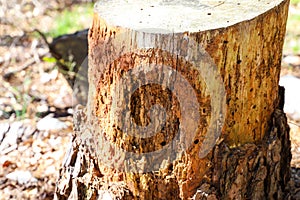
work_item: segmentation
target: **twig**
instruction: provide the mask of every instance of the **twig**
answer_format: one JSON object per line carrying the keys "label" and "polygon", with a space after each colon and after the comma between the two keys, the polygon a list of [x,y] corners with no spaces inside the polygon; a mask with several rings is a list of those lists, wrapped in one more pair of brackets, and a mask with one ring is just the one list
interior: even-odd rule
{"label": "twig", "polygon": [[[11,71],[4,74],[3,77],[4,79],[8,79],[14,74],[26,69],[30,66],[36,63],[36,59],[35,58],[31,58],[31,59],[27,61],[24,65],[16,69]],[[48,53],[48,52],[41,55],[39,55],[40,58],[46,56]]]}
{"label": "twig", "polygon": [[16,149],[17,149],[18,145],[16,144],[14,144],[6,148],[1,151],[0,152],[1,155],[3,155],[7,154],[12,151]]}
{"label": "twig", "polygon": [[46,35],[39,30],[35,28],[32,32],[36,32],[41,36],[43,40],[47,45],[50,50],[50,44],[47,40]]}
{"label": "twig", "polygon": [[[11,71],[4,74],[3,77],[4,79],[8,79],[14,74],[21,71],[26,69],[30,66],[36,63],[37,63],[37,61],[36,57],[29,59],[23,66],[22,66],[16,69]],[[26,34],[36,32],[41,36],[43,40],[46,44],[48,47],[48,48],[50,52],[50,45],[44,33],[43,33],[39,30],[35,28],[34,30],[30,31],[25,31],[24,34]],[[49,52],[46,52],[48,53],[45,53],[41,55],[39,55],[39,58],[46,56]]]}
{"label": "twig", "polygon": [[299,127],[300,127],[300,124],[295,122],[289,121],[289,123],[290,123]]}

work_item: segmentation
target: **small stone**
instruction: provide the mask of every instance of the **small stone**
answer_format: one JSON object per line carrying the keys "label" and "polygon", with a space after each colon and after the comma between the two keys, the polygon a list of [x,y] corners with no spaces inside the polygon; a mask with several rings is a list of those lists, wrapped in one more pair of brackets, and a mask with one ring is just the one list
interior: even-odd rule
{"label": "small stone", "polygon": [[55,166],[51,165],[53,166],[49,166],[48,169],[47,167],[44,173],[44,175],[49,176],[55,174],[56,174],[57,170],[56,170]]}
{"label": "small stone", "polygon": [[40,113],[45,112],[49,111],[48,110],[48,106],[45,102],[44,104],[42,104],[38,106],[37,106],[36,110],[38,111],[36,112],[42,112]]}
{"label": "small stone", "polygon": [[56,79],[58,75],[58,71],[56,70],[54,70],[50,73],[43,73],[40,78],[40,82],[44,84],[52,80],[55,80]]}
{"label": "small stone", "polygon": [[286,75],[280,78],[280,80],[279,85],[283,86],[285,89],[285,98],[284,111],[291,119],[296,121],[300,121],[300,79],[294,76],[290,75]]}
{"label": "small stone", "polygon": [[15,146],[17,143],[18,136],[20,133],[20,129],[22,129],[22,123],[20,122],[15,122],[11,124],[10,127],[9,131],[6,133],[4,138],[1,144],[0,145],[0,152],[7,148],[11,146]]}
{"label": "small stone", "polygon": [[284,63],[290,64],[295,66],[299,66],[300,64],[300,56],[291,55],[287,55],[289,56],[284,57],[282,61]]}
{"label": "small stone", "polygon": [[51,79],[50,74],[48,73],[43,73],[40,78],[40,82],[44,84],[50,81]]}
{"label": "small stone", "polygon": [[35,182],[37,182],[37,179],[33,177],[31,173],[28,171],[15,171],[13,172],[12,172],[6,175],[6,179],[7,178],[10,180],[16,181],[20,184],[25,184]]}
{"label": "small stone", "polygon": [[63,122],[62,122],[59,120],[55,118],[54,118],[50,115],[47,116],[40,120],[37,124],[37,129],[41,131],[46,131],[57,130],[57,131],[67,128],[67,125]]}

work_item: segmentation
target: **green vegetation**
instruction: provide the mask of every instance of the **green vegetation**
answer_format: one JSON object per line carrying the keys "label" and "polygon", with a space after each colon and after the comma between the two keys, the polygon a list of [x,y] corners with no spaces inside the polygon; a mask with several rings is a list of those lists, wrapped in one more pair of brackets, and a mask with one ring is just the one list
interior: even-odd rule
{"label": "green vegetation", "polygon": [[[29,110],[28,105],[29,105],[33,102],[34,98],[35,97],[30,96],[29,93],[30,85],[32,80],[29,78],[25,78],[24,82],[22,86],[12,86],[8,83],[7,82],[3,82],[4,86],[13,94],[14,104],[12,107],[15,112],[17,121],[18,120],[21,120],[27,117],[26,115]],[[4,111],[2,110],[2,112],[6,112]]]}
{"label": "green vegetation", "polygon": [[61,13],[54,19],[53,25],[47,36],[54,37],[61,35],[75,32],[89,27],[90,24],[86,22],[90,22],[92,18],[93,10],[93,5],[94,4],[90,3],[88,4],[84,4],[72,6],[72,8],[68,9],[66,9]]}
{"label": "green vegetation", "polygon": [[289,13],[287,24],[287,32],[285,40],[284,48],[284,52],[287,54],[300,54],[300,13],[298,12],[300,4],[300,0],[291,0],[291,4],[290,8]]}
{"label": "green vegetation", "polygon": [[290,3],[292,4],[296,4],[300,3],[300,0],[291,0]]}

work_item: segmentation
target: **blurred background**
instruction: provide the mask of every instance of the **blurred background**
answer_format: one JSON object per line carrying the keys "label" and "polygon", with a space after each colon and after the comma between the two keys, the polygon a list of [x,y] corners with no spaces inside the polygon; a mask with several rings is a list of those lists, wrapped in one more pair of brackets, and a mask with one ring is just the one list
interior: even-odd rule
{"label": "blurred background", "polygon": [[[72,131],[72,123],[73,104],[72,99],[73,91],[71,86],[74,82],[75,74],[84,58],[79,58],[75,55],[86,51],[87,45],[86,41],[87,31],[92,22],[94,1],[90,0],[0,0],[0,199],[53,199],[55,184],[61,164],[71,139]],[[286,101],[285,108],[291,129],[292,152],[293,156],[292,165],[292,171],[291,192],[295,198],[300,198],[300,0],[291,0],[282,64],[282,70],[280,84],[286,87]],[[79,52],[70,52],[67,46],[71,46]]]}

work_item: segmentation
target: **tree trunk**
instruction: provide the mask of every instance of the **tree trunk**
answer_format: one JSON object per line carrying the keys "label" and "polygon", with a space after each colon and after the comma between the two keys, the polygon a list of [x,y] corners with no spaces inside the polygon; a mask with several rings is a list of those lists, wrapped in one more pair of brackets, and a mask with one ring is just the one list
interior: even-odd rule
{"label": "tree trunk", "polygon": [[87,107],[78,106],[74,118],[74,127],[75,131],[72,145],[63,164],[57,186],[56,195],[58,199],[233,199],[288,199],[288,186],[291,155],[290,151],[289,130],[283,108],[283,94],[278,85],[285,28],[289,4],[288,0],[271,0],[250,1],[230,1],[181,1],[127,2],[115,1],[99,2],[95,9],[94,21],[89,33],[89,93]]}

